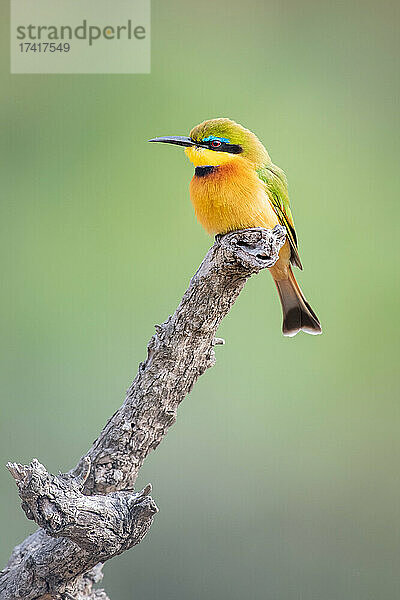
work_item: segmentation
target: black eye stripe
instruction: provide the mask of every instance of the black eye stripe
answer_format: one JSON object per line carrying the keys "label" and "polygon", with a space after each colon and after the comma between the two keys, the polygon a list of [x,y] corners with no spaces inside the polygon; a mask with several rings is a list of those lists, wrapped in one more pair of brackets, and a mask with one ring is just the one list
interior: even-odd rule
{"label": "black eye stripe", "polygon": [[216,152],[225,152],[235,154],[239,154],[244,150],[241,146],[237,144],[230,144],[222,141],[218,147],[214,147],[212,144],[214,140],[206,142],[192,140],[196,145],[205,148],[209,149]]}
{"label": "black eye stripe", "polygon": [[[232,144],[227,144],[225,145],[226,149],[222,151],[228,152],[234,154],[240,154],[243,150],[243,149],[240,145]],[[219,150],[223,147],[216,149]]]}

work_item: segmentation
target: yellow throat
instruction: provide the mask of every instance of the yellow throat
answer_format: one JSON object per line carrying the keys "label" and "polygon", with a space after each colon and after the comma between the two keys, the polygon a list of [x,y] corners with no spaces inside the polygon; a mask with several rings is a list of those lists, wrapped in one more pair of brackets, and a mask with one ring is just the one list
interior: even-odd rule
{"label": "yellow throat", "polygon": [[234,160],[238,158],[237,155],[223,152],[217,152],[204,148],[194,146],[185,148],[185,153],[186,155],[195,167],[202,166],[219,166],[227,164]]}

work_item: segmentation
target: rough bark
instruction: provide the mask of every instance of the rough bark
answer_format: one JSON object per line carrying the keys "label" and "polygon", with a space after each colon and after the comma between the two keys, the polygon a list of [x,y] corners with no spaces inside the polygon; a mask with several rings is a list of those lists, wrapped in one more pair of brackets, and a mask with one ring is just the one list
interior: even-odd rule
{"label": "rough bark", "polygon": [[28,467],[9,462],[8,467],[17,484],[23,507],[28,518],[34,520],[41,528],[15,548],[5,569],[0,574],[0,599],[5,600],[48,600],[52,599],[87,600],[109,600],[103,590],[94,590],[92,586],[101,579],[101,564],[140,542],[150,527],[157,508],[149,494],[150,485],[139,493],[132,492],[138,472],[149,452],[157,447],[170,426],[175,422],[178,405],[189,392],[200,375],[215,363],[214,346],[224,341],[214,337],[219,324],[229,311],[249,276],[275,264],[285,239],[285,229],[278,225],[272,230],[257,228],[234,232],[218,237],[194,276],[175,313],[159,326],[149,343],[147,360],[140,364],[138,374],[128,391],[124,404],[110,419],[89,451],[69,473],[52,476],[36,459]]}

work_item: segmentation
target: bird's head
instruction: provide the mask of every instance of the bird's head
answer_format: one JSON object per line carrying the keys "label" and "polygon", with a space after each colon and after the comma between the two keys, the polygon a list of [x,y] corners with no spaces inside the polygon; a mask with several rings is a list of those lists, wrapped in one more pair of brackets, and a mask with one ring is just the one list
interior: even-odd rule
{"label": "bird's head", "polygon": [[270,161],[269,155],[262,144],[252,132],[231,120],[226,118],[218,118],[202,122],[191,130],[190,137],[172,136],[155,138],[148,141],[167,143],[184,146],[186,154],[195,167],[204,166],[220,166],[228,163],[236,159],[245,159],[252,163],[256,168]]}

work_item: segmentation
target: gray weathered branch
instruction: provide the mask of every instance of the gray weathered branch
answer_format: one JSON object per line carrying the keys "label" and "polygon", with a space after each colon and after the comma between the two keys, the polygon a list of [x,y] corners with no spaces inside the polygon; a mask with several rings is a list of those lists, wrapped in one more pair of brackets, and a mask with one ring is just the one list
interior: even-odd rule
{"label": "gray weathered branch", "polygon": [[118,555],[141,541],[151,525],[157,507],[149,496],[150,485],[138,494],[130,492],[116,492],[105,495],[85,496],[81,491],[84,481],[65,475],[51,476],[38,461],[34,460],[29,467],[9,462],[8,467],[17,484],[23,507],[29,519],[33,520],[43,528],[25,541],[18,549],[19,558],[24,559],[27,564],[21,572],[26,577],[18,579],[18,589],[6,589],[10,597],[19,598],[35,598],[51,591],[66,592],[66,586],[79,563],[90,569],[98,563]]}
{"label": "gray weathered branch", "polygon": [[170,426],[175,422],[178,405],[190,391],[198,377],[215,362],[214,346],[224,342],[215,336],[219,324],[229,311],[250,275],[274,264],[285,239],[285,229],[278,225],[272,230],[257,228],[234,232],[217,238],[194,276],[175,313],[159,326],[149,343],[147,359],[143,362],[122,406],[111,418],[91,448],[70,473],[52,477],[36,459],[28,466],[9,464],[8,468],[16,481],[24,510],[41,528],[15,548],[5,569],[0,575],[0,599],[5,600],[49,600],[53,598],[79,600],[107,600],[105,593],[92,587],[101,579],[101,567],[97,566],[138,543],[148,531],[157,508],[149,495],[149,486],[139,494],[132,492],[138,472],[149,452],[157,447]]}

